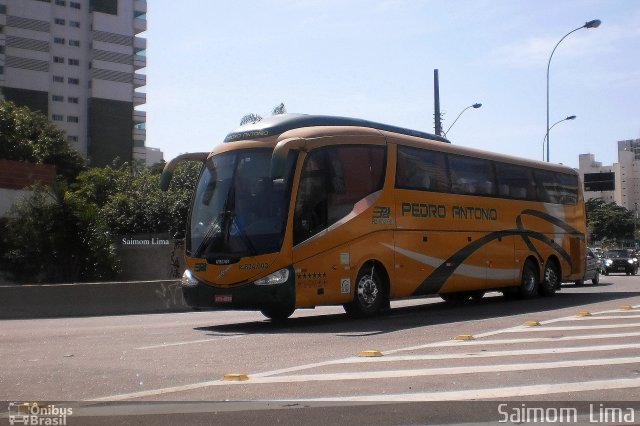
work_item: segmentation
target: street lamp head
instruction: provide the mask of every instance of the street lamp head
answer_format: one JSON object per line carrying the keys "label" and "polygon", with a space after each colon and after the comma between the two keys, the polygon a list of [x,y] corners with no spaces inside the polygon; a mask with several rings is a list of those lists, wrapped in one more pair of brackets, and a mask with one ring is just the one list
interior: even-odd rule
{"label": "street lamp head", "polygon": [[597,28],[600,26],[601,22],[600,20],[596,19],[597,20],[592,20],[585,23],[584,28]]}
{"label": "street lamp head", "polygon": [[575,117],[577,116],[574,115],[566,117],[565,121],[566,120],[573,120],[577,118]]}
{"label": "street lamp head", "polygon": [[471,106],[476,109],[481,107],[483,105],[480,103],[476,103]]}

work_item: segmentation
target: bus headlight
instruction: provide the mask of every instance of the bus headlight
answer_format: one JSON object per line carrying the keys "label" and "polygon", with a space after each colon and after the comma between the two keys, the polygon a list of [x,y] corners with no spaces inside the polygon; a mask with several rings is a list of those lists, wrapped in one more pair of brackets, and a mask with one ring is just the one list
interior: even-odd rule
{"label": "bus headlight", "polygon": [[288,280],[289,276],[289,271],[286,267],[282,269],[277,271],[269,275],[254,282],[255,285],[270,285],[283,284]]}
{"label": "bus headlight", "polygon": [[186,269],[183,274],[181,281],[181,286],[186,287],[194,287],[198,285],[198,280],[193,277],[191,271],[188,269]]}

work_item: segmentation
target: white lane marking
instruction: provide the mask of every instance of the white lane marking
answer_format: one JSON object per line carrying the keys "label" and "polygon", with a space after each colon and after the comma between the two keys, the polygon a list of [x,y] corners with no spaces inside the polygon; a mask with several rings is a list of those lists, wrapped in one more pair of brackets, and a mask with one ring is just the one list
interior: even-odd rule
{"label": "white lane marking", "polygon": [[[444,347],[487,345],[531,343],[552,342],[588,340],[604,339],[619,338],[636,337],[640,336],[640,332],[631,332],[629,333],[593,334],[591,335],[566,336],[552,337],[530,338],[502,339],[482,340],[460,341],[453,340],[442,342],[438,342],[427,345],[424,345],[424,348],[433,347],[433,348]],[[397,350],[395,351],[383,352],[386,354],[397,353],[405,350]]]}
{"label": "white lane marking", "polygon": [[[575,340],[595,338],[626,337],[630,337],[640,335],[640,333],[619,333],[617,334],[584,336],[571,336],[555,338],[522,339],[506,340],[472,341],[468,342],[456,341],[435,342],[430,344],[385,351],[383,352],[387,354],[437,347],[459,345],[494,344],[525,342],[534,342],[568,340]],[[110,396],[92,399],[87,401],[114,401],[145,397],[203,388],[209,386],[226,385],[230,383],[219,380],[210,381],[180,386]],[[327,361],[295,366],[288,368],[260,373],[251,374],[252,379],[264,377],[334,364],[342,360],[330,360]],[[510,328],[497,330],[475,335],[477,339],[497,335],[509,330],[518,329],[523,329],[522,325]],[[566,320],[568,318],[575,318],[575,315],[543,321],[540,324],[547,324]],[[616,312],[620,312],[620,310],[609,310],[605,311],[591,313],[594,315]],[[634,309],[639,308],[640,305],[635,305]],[[344,360],[352,360],[351,357]],[[527,331],[532,328],[526,328]]]}
{"label": "white lane marking", "polygon": [[563,321],[587,321],[600,320],[623,319],[636,319],[640,318],[640,315],[608,315],[606,316],[597,314],[599,315],[592,314],[591,316],[577,317],[572,317],[564,319]]}
{"label": "white lane marking", "polygon": [[213,341],[217,341],[236,338],[242,337],[245,335],[236,335],[232,336],[227,336],[209,339],[204,339],[189,341],[184,341],[169,343],[163,343],[163,344],[147,346],[135,348],[135,349],[140,350],[152,349],[168,347],[185,345],[201,343]]}
{"label": "white lane marking", "polygon": [[[439,401],[453,401],[503,398],[566,393],[605,390],[623,389],[640,387],[640,379],[622,379],[572,383],[557,383],[523,386],[504,387],[500,388],[437,392],[392,394],[320,398],[300,400],[298,401],[317,402],[416,402]],[[299,400],[286,400],[292,402]]]}
{"label": "white lane marking", "polygon": [[[528,343],[549,342],[583,340],[592,340],[606,338],[629,337],[636,337],[640,336],[640,332],[636,333],[628,333],[578,336],[574,337],[544,338],[477,341],[453,341],[439,342],[421,346],[420,349],[448,347],[460,347],[482,345],[490,345],[494,344],[501,345],[515,343]],[[300,365],[266,372],[251,374],[251,378],[275,376],[278,375],[328,366],[362,362],[376,362],[376,360],[383,362],[384,360],[395,358],[390,354],[402,352],[402,350],[384,351],[385,357],[375,357],[371,358],[359,357],[351,357],[314,363]],[[442,356],[445,358],[455,358],[459,355],[449,353]],[[499,352],[481,352],[478,354],[495,353],[501,353]],[[539,353],[548,349],[540,349],[535,353]],[[576,352],[580,351],[580,347],[576,347]],[[503,350],[503,355],[495,355],[498,356],[505,356]]]}
{"label": "white lane marking", "polygon": [[[575,360],[551,362],[544,362],[524,364],[486,365],[481,366],[449,367],[402,370],[365,371],[346,373],[313,374],[289,376],[261,377],[252,374],[250,382],[238,382],[217,380],[172,387],[122,394],[87,400],[91,402],[108,401],[114,401],[155,396],[216,386],[223,386],[285,383],[286,384],[308,382],[380,379],[435,376],[442,375],[453,375],[540,370],[592,366],[636,364],[640,364],[640,357],[624,357],[622,358],[608,358],[584,360]],[[640,379],[636,382],[640,384]]]}
{"label": "white lane marking", "polygon": [[[477,374],[482,373],[527,371],[590,366],[640,364],[640,357],[624,357],[622,358],[605,358],[585,360],[576,360],[547,362],[492,365],[480,365],[456,367],[447,367],[401,370],[363,371],[345,373],[305,374],[289,376],[279,376],[252,378],[250,384],[308,382],[313,381],[332,381],[393,378],[416,377],[447,375]],[[240,385],[243,382],[227,382]]]}
{"label": "white lane marking", "polygon": [[402,361],[439,360],[446,359],[466,359],[516,356],[531,355],[554,354],[562,354],[573,353],[607,351],[635,349],[640,349],[640,344],[621,344],[617,345],[611,345],[580,347],[541,348],[537,349],[512,350],[488,352],[480,352],[452,354],[452,353],[443,354],[391,356],[375,357],[361,357],[348,360],[340,360],[333,363],[335,364],[380,363]]}
{"label": "white lane marking", "polygon": [[640,323],[631,323],[629,324],[614,324],[571,326],[547,326],[531,327],[521,326],[501,331],[504,333],[539,332],[552,331],[571,331],[588,330],[605,329],[628,328],[635,328],[640,327]]}

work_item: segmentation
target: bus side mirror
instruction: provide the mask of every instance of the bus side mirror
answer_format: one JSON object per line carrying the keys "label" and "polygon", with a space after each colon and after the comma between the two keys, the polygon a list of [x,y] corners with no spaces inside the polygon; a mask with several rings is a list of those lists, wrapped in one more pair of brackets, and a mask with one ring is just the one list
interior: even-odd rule
{"label": "bus side mirror", "polygon": [[303,149],[306,145],[307,141],[305,139],[297,138],[289,138],[291,139],[286,139],[279,142],[274,149],[271,161],[271,179],[273,180],[284,179],[284,176],[286,168],[288,154],[291,149]]}
{"label": "bus side mirror", "polygon": [[208,158],[209,153],[205,152],[200,152],[196,153],[188,153],[180,155],[176,157],[167,163],[164,168],[160,178],[160,189],[165,193],[168,189],[173,176],[173,173],[178,164],[183,161],[198,161],[203,162]]}

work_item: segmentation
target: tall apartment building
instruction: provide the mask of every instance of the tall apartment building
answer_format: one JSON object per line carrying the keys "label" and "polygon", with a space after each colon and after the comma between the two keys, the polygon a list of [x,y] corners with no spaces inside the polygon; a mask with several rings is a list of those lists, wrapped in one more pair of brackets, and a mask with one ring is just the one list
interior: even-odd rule
{"label": "tall apartment building", "polygon": [[630,210],[637,210],[640,200],[640,138],[633,140],[618,141],[618,161],[620,169],[620,184],[621,192],[619,204],[624,207]]}
{"label": "tall apartment building", "polygon": [[[579,154],[579,173],[583,181],[588,181],[590,177],[594,183],[591,190],[587,190],[589,183],[585,182],[585,199],[600,198],[607,202],[613,202],[630,210],[635,210],[640,207],[640,139],[618,141],[618,162],[608,166],[603,166],[601,162],[596,162],[594,154]],[[598,184],[605,184],[610,175],[615,187],[611,190],[598,190]],[[604,176],[598,183],[597,176]]]}
{"label": "tall apartment building", "polygon": [[146,39],[136,35],[146,30],[146,0],[0,0],[0,94],[3,98],[45,113],[54,123],[64,130],[70,143],[95,166],[109,164],[117,157],[124,161],[136,159],[145,160],[146,113],[135,108],[146,103],[146,93],[135,90],[146,86],[146,75],[138,72],[146,66]]}

